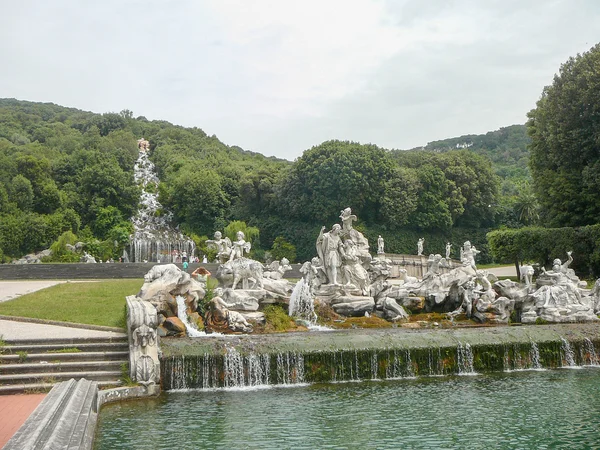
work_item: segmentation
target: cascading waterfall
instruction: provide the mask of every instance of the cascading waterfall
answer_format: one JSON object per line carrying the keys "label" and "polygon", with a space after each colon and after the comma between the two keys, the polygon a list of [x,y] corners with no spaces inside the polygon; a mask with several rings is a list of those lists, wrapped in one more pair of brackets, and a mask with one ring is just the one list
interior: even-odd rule
{"label": "cascading waterfall", "polygon": [[401,379],[428,376],[441,376],[449,374],[475,375],[481,372],[496,371],[546,370],[550,368],[598,365],[597,341],[583,340],[570,342],[565,340],[513,343],[505,345],[474,345],[459,341],[457,346],[412,348],[340,349],[325,349],[305,353],[288,351],[262,353],[238,349],[228,341],[221,353],[166,358],[162,361],[163,385],[166,390],[196,388],[210,389],[227,387],[234,388],[281,385],[295,385],[303,383]]}
{"label": "cascading waterfall", "polygon": [[205,332],[198,330],[197,326],[189,321],[189,319],[186,310],[185,299],[181,296],[179,294],[176,298],[178,309],[177,313],[178,317],[186,327],[186,332],[188,337],[197,337],[206,336]]}
{"label": "cascading waterfall", "polygon": [[472,350],[470,345],[467,342],[464,346],[459,341],[457,348],[457,359],[458,375],[475,375],[477,374],[474,369],[473,364],[474,359]]}
{"label": "cascading waterfall", "polygon": [[166,263],[175,262],[175,253],[180,255],[186,252],[189,256],[193,255],[195,248],[194,242],[170,225],[174,214],[165,210],[158,200],[158,186],[159,180],[153,163],[149,160],[147,152],[141,150],[134,167],[134,178],[136,183],[141,186],[142,192],[140,197],[139,208],[135,216],[131,218],[134,228],[134,232],[130,239],[130,250],[129,254],[132,262],[153,262]]}
{"label": "cascading waterfall", "polygon": [[581,347],[581,353],[582,351],[581,360],[587,365],[596,367],[600,366],[600,361],[599,359],[593,343],[589,338],[585,338]]}
{"label": "cascading waterfall", "polygon": [[237,388],[245,386],[244,365],[243,357],[241,355],[234,347],[228,347],[227,352],[224,358],[224,386],[227,388],[235,387]]}
{"label": "cascading waterfall", "polygon": [[531,363],[531,368],[535,370],[543,370],[543,369],[540,362],[540,357],[539,350],[537,345],[533,340],[531,343],[530,357]]}
{"label": "cascading waterfall", "polygon": [[575,361],[575,356],[570,344],[565,338],[561,337],[561,343],[562,341],[561,347],[562,355],[563,359],[566,364],[567,365],[563,367],[569,367],[573,368],[578,366]]}

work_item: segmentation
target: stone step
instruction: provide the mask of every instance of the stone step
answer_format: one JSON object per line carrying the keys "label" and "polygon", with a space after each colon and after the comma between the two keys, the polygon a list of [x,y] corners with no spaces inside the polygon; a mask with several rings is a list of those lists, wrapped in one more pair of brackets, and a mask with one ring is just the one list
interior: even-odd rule
{"label": "stone step", "polygon": [[39,339],[5,339],[6,344],[10,346],[14,345],[19,346],[25,345],[29,346],[42,343],[45,344],[54,345],[60,348],[65,346],[70,347],[86,344],[102,343],[127,343],[128,341],[127,335],[124,334],[112,337],[97,337],[75,338],[53,338],[50,336],[42,341]]}
{"label": "stone step", "polygon": [[37,344],[23,344],[7,345],[2,348],[4,354],[15,354],[18,352],[23,351],[29,353],[42,353],[75,348],[83,352],[95,352],[124,351],[129,349],[127,341],[117,342],[76,343],[65,343],[57,344],[44,342],[44,343],[37,342]]}
{"label": "stone step", "polygon": [[[16,384],[6,385],[0,385],[0,395],[10,395],[34,393],[39,393],[48,392],[57,383],[45,383],[39,382],[41,383]],[[123,386],[123,381],[114,379],[116,380],[101,381],[97,381],[98,387],[102,389]]]}
{"label": "stone step", "polygon": [[30,363],[44,361],[48,362],[67,361],[95,361],[99,360],[108,361],[112,361],[116,360],[123,361],[127,361],[129,356],[129,351],[114,351],[112,352],[89,352],[67,353],[48,352],[44,353],[31,353],[27,352],[27,355],[23,357],[16,354],[0,354],[0,368],[2,364],[23,363]]}
{"label": "stone step", "polygon": [[106,371],[86,371],[64,372],[39,372],[0,375],[0,385],[28,384],[45,383],[50,384],[71,379],[80,379],[85,378],[89,380],[100,381],[115,381],[121,378],[122,374],[121,370],[110,370]]}
{"label": "stone step", "polygon": [[0,375],[27,373],[54,372],[70,372],[120,370],[122,364],[127,364],[129,360],[123,359],[122,360],[104,361],[105,360],[95,361],[79,361],[73,362],[69,361],[65,362],[25,363],[6,364],[0,365]]}

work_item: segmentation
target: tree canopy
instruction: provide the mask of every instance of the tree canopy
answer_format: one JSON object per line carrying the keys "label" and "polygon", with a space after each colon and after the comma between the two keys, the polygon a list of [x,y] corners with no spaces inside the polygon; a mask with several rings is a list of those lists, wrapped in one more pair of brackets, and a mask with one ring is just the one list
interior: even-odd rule
{"label": "tree canopy", "polygon": [[431,233],[430,242],[443,242],[453,236],[462,236],[473,232],[456,232],[457,227],[473,230],[479,227],[489,228],[497,222],[499,180],[489,159],[468,149],[442,151],[390,151],[371,144],[331,140],[307,150],[294,162],[268,157],[225,144],[198,128],[186,128],[163,121],[150,121],[127,110],[117,113],[96,114],[55,105],[0,99],[0,248],[4,257],[15,257],[56,244],[55,248],[62,248],[67,232],[100,242],[97,247],[105,256],[122,250],[132,229],[128,219],[136,212],[141,188],[133,179],[133,167],[138,154],[136,140],[143,137],[150,142],[150,155],[160,179],[158,190],[161,204],[173,212],[175,224],[198,241],[233,223],[246,223],[249,230],[261,231],[252,240],[256,255],[268,250],[295,253],[299,261],[314,256],[314,242],[320,226],[337,223],[340,211],[349,206],[360,220],[356,225],[367,235],[386,234],[389,252],[413,252],[413,236]]}
{"label": "tree canopy", "polygon": [[571,226],[597,223],[600,212],[600,122],[600,43],[587,52],[568,59],[560,68],[551,85],[545,87],[535,109],[529,112],[527,126],[531,139],[530,152],[530,165],[535,193],[540,201],[545,222],[552,226]]}

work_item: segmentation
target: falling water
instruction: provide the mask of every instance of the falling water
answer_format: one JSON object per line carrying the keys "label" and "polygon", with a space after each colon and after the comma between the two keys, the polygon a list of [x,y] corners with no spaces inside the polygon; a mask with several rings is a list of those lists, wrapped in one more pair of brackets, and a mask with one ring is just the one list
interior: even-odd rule
{"label": "falling water", "polygon": [[533,340],[531,343],[530,356],[531,364],[531,368],[535,370],[543,370],[543,369],[540,362],[540,357],[539,350],[537,345]]}
{"label": "falling water", "polygon": [[463,346],[459,341],[457,348],[457,359],[458,375],[476,375],[473,365],[473,353],[470,345],[467,343]]}
{"label": "falling water", "polygon": [[589,338],[585,338],[583,342],[582,349],[583,354],[581,359],[585,362],[590,366],[600,366],[600,362],[593,343]]}
{"label": "falling water", "polygon": [[378,359],[377,352],[374,352],[371,356],[371,380],[375,380],[379,379],[378,372]]}
{"label": "falling water", "polygon": [[190,337],[197,337],[206,336],[205,332],[198,330],[197,326],[193,323],[189,321],[185,300],[182,296],[178,295],[176,298],[178,309],[177,313],[178,317],[182,322],[185,325],[187,334]]}
{"label": "falling water", "polygon": [[567,365],[562,367],[577,367],[574,356],[574,353],[568,341],[562,337],[561,336],[562,345],[561,343],[561,348],[563,356],[563,359],[566,364]]}
{"label": "falling water", "polygon": [[289,315],[297,317],[306,320],[312,325],[316,324],[317,316],[314,311],[314,300],[310,290],[310,284],[302,277],[296,284],[290,297],[289,306]]}
{"label": "falling water", "polygon": [[176,253],[180,255],[184,252],[191,256],[195,249],[195,243],[176,229],[172,228],[170,224],[173,219],[173,214],[163,208],[158,199],[158,186],[159,180],[156,173],[154,164],[149,160],[147,152],[141,150],[134,167],[134,180],[142,189],[137,213],[131,220],[134,226],[134,232],[130,239],[130,255],[133,262],[145,262],[143,261],[166,263],[175,262],[174,257]]}
{"label": "falling water", "polygon": [[301,353],[291,352],[287,353],[281,353],[277,354],[276,363],[277,361],[277,384],[289,384],[304,383],[304,358]]}
{"label": "falling water", "polygon": [[410,378],[414,378],[415,374],[409,349],[407,349],[406,352],[406,376]]}

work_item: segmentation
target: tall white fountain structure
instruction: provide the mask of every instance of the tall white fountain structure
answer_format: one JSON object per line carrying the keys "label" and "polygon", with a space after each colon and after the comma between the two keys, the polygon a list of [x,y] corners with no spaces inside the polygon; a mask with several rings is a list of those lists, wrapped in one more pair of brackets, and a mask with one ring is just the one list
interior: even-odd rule
{"label": "tall white fountain structure", "polygon": [[134,226],[134,232],[130,239],[130,257],[133,262],[155,262],[164,263],[175,262],[176,255],[182,255],[184,251],[189,256],[193,255],[195,248],[194,242],[179,231],[171,226],[173,216],[172,212],[165,210],[158,200],[158,187],[159,179],[155,170],[155,166],[149,159],[148,155],[149,145],[148,141],[142,139],[138,141],[139,155],[134,167],[134,178],[137,184],[142,187],[142,193],[140,197],[139,208],[135,216],[131,218]]}

